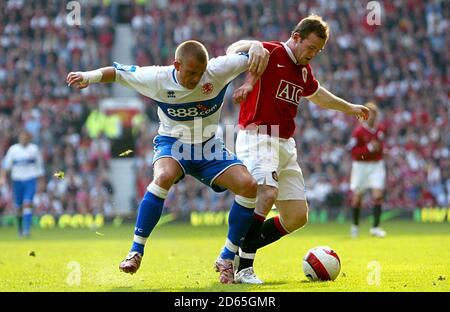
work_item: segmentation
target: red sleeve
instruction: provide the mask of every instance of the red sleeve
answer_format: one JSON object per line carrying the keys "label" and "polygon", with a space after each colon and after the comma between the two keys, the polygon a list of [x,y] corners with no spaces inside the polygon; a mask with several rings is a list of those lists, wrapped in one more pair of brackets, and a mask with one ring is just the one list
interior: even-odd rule
{"label": "red sleeve", "polygon": [[319,86],[319,82],[314,77],[312,69],[309,64],[306,66],[307,72],[307,77],[305,87],[305,89],[302,96],[307,97],[312,95],[318,90]]}

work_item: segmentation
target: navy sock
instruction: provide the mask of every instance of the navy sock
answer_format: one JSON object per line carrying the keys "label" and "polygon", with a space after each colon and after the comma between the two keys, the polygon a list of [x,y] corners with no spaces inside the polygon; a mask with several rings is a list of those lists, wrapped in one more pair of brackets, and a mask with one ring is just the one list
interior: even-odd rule
{"label": "navy sock", "polygon": [[235,200],[231,208],[229,215],[229,226],[226,243],[220,255],[222,259],[226,259],[233,260],[236,253],[239,247],[242,243],[252,222],[254,213],[254,208],[247,208],[239,204]]}
{"label": "navy sock", "polygon": [[143,256],[145,244],[147,239],[158,222],[161,216],[163,208],[164,199],[157,196],[147,191],[144,196],[140,204],[135,228],[133,245],[132,246],[131,251],[140,252]]}

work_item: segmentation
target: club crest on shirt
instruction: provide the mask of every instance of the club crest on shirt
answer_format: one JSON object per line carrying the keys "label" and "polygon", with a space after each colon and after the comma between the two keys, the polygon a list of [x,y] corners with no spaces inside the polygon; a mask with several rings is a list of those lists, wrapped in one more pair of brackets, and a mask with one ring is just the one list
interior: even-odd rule
{"label": "club crest on shirt", "polygon": [[304,82],[306,83],[307,78],[308,74],[307,68],[305,67],[303,67],[302,70],[302,77]]}
{"label": "club crest on shirt", "polygon": [[214,88],[213,84],[208,82],[209,83],[205,83],[202,87],[202,93],[206,95],[211,93],[212,92]]}
{"label": "club crest on shirt", "polygon": [[277,183],[278,181],[278,175],[276,171],[273,171],[272,174],[273,181],[274,179]]}

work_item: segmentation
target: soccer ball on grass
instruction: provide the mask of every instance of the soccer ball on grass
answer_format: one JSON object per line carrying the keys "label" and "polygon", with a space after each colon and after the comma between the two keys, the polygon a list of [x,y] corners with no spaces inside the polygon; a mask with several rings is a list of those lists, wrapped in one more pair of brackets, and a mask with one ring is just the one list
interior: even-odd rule
{"label": "soccer ball on grass", "polygon": [[310,249],[303,259],[303,271],[307,278],[311,281],[331,281],[336,279],[340,272],[341,266],[340,260],[337,254],[334,250],[327,246],[321,246]]}

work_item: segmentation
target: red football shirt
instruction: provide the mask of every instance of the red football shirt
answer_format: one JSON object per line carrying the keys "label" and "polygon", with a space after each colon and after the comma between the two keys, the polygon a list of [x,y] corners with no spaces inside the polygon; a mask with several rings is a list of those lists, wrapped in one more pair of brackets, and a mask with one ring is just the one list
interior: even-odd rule
{"label": "red football shirt", "polygon": [[[351,151],[352,159],[358,161],[377,161],[382,159],[385,135],[386,130],[384,126],[380,125],[375,129],[370,129],[363,125],[358,125],[354,130],[352,134],[351,145]],[[371,152],[368,147],[369,142],[376,141],[380,144],[380,149],[375,152]]]}
{"label": "red football shirt", "polygon": [[285,43],[277,42],[263,42],[263,46],[270,52],[270,58],[266,69],[255,85],[252,91],[241,105],[239,117],[239,122],[240,128],[245,128],[249,129],[253,126],[267,126],[268,131],[273,126],[279,126],[279,137],[284,138],[289,138],[293,136],[295,129],[295,119],[300,101],[301,97],[309,97],[319,90],[319,83],[314,77],[310,65],[304,65],[298,64],[292,51]]}

